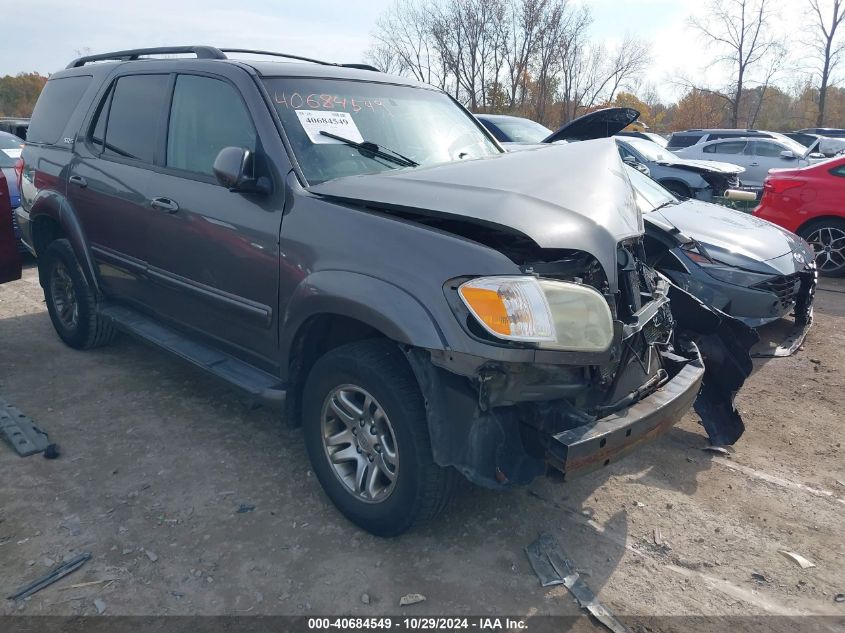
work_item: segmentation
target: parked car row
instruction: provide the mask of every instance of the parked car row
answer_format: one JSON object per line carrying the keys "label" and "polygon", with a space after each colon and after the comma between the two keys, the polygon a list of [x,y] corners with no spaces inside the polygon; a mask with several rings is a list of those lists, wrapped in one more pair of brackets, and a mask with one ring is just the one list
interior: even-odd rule
{"label": "parked car row", "polygon": [[[712,200],[714,196],[723,196],[726,190],[749,185],[760,188],[763,198],[756,214],[804,237],[814,249],[818,268],[823,275],[840,276],[845,273],[845,185],[841,167],[842,159],[827,160],[783,135],[755,130],[699,130],[695,132],[696,143],[675,152],[668,152],[639,132],[623,133],[614,130],[638,117],[636,111],[625,108],[613,108],[590,113],[565,125],[555,133],[530,120],[511,116],[477,115],[479,119],[510,150],[524,150],[542,143],[555,142],[565,138],[603,136],[613,135],[624,161],[650,177],[681,199]],[[498,120],[508,120],[507,128],[495,125]],[[756,317],[765,323],[766,317],[761,314]],[[797,283],[791,289],[797,291]]]}
{"label": "parked car row", "polygon": [[[268,405],[284,407],[289,423],[300,424],[314,472],[333,504],[355,524],[384,537],[401,533],[444,510],[459,475],[490,489],[524,485],[553,468],[570,478],[605,466],[670,428],[693,405],[714,444],[733,444],[745,429],[732,400],[751,370],[749,349],[758,338],[747,323],[809,310],[815,276],[810,253],[800,239],[761,220],[678,198],[624,164],[620,149],[645,139],[613,138],[637,112],[621,108],[577,120],[556,132],[503,117],[483,125],[440,89],[370,69],[270,53],[283,61],[235,61],[221,48],[198,46],[131,50],[81,57],[51,76],[37,102],[17,172],[23,202],[16,212],[26,246],[35,254],[48,312],[59,338],[75,349],[107,345],[118,331],[127,332],[180,357]],[[653,169],[672,168],[705,181],[741,170],[658,156]],[[502,150],[501,135],[522,139]]]}

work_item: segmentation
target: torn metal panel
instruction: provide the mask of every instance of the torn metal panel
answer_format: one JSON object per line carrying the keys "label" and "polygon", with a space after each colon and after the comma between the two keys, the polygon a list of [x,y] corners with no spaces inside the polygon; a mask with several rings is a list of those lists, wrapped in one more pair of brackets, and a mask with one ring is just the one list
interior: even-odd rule
{"label": "torn metal panel", "polygon": [[595,594],[574,569],[570,560],[558,542],[549,533],[541,533],[537,540],[526,547],[526,554],[543,587],[553,586],[562,584],[566,587],[582,609],[586,611],[613,633],[631,633],[630,629],[623,624],[606,608],[599,601]]}
{"label": "torn metal panel", "polygon": [[31,419],[15,407],[0,398],[0,433],[20,456],[29,456],[44,451],[50,443],[47,434],[37,428]]}
{"label": "torn metal panel", "polygon": [[754,330],[737,319],[704,304],[691,294],[673,284],[670,294],[672,310],[679,328],[679,335],[694,338],[704,359],[705,369],[701,390],[693,406],[700,417],[711,442],[716,445],[730,445],[736,442],[743,433],[745,428],[740,415],[734,405],[734,397],[751,373],[753,368],[750,351],[760,338]]}

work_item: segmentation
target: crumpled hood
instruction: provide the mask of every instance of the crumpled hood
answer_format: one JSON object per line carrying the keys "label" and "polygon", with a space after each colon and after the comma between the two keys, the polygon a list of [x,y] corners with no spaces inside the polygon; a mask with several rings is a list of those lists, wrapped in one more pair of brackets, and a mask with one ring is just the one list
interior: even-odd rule
{"label": "crumpled hood", "polygon": [[451,162],[435,166],[389,171],[383,173],[339,178],[309,187],[309,192],[347,203],[372,205],[388,210],[392,208],[510,228],[530,238],[542,248],[577,249],[590,253],[598,259],[610,279],[615,280],[616,245],[620,240],[641,235],[643,231],[642,217],[635,203],[632,190],[614,141],[606,138],[574,144],[546,145],[539,148],[481,159]]}
{"label": "crumpled hood", "polygon": [[[712,257],[727,264],[767,273],[767,268],[758,266],[763,262],[768,262],[789,253],[795,253],[811,258],[801,238],[765,220],[723,206],[695,200],[687,200],[645,215],[647,220],[653,216],[675,227],[687,236],[703,244]],[[780,269],[780,264],[770,263]],[[792,273],[795,269],[781,272]],[[798,262],[802,268],[804,262]]]}
{"label": "crumpled hood", "polygon": [[701,172],[715,172],[727,174],[739,174],[745,172],[745,168],[743,167],[723,162],[703,160],[685,159],[679,157],[666,161],[656,161],[658,164],[663,165],[688,169],[692,171]]}

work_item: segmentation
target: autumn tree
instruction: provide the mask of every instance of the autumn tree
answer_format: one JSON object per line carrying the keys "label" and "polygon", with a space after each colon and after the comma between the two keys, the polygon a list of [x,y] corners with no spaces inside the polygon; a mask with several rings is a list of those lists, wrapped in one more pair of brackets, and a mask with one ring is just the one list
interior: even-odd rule
{"label": "autumn tree", "polygon": [[691,25],[701,34],[703,41],[718,52],[714,62],[730,68],[730,83],[714,89],[690,82],[691,86],[699,91],[707,91],[723,99],[729,107],[729,124],[734,128],[739,127],[740,113],[744,91],[751,82],[767,87],[778,69],[783,56],[783,44],[773,33],[772,25],[776,0],[709,0],[704,18],[690,18]]}
{"label": "autumn tree", "polygon": [[0,116],[19,117],[29,117],[33,109],[47,78],[37,73],[21,73],[15,76],[8,76],[0,77]]}
{"label": "autumn tree", "polygon": [[845,5],[842,0],[830,0],[824,4],[821,0],[809,0],[813,22],[807,30],[808,39],[806,43],[813,55],[814,61],[819,64],[818,72],[820,82],[818,100],[818,114],[815,122],[817,127],[823,127],[825,123],[826,110],[828,91],[832,76],[845,50],[845,39],[839,37],[838,29],[845,18]]}

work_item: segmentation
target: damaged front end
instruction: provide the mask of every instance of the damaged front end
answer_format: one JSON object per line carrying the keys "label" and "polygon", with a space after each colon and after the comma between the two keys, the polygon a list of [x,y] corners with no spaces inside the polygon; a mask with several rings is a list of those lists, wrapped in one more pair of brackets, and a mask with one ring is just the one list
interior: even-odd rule
{"label": "damaged front end", "polygon": [[[535,350],[532,362],[509,362],[505,352],[498,361],[448,350],[406,349],[406,354],[424,393],[435,462],[456,468],[474,483],[490,487],[526,484],[552,466],[569,478],[606,466],[671,428],[694,403],[713,444],[732,444],[743,432],[742,421],[733,406],[733,397],[751,371],[749,349],[757,339],[753,331],[731,317],[709,308],[645,264],[641,240],[633,239],[620,243],[617,254],[618,270],[614,292],[596,261],[588,254],[576,250],[558,254],[554,261],[522,261],[520,269],[541,279],[556,279],[590,286],[603,294],[613,315],[613,341],[605,353]],[[473,337],[484,336],[454,296],[462,280],[457,279],[444,288],[452,306]]]}

